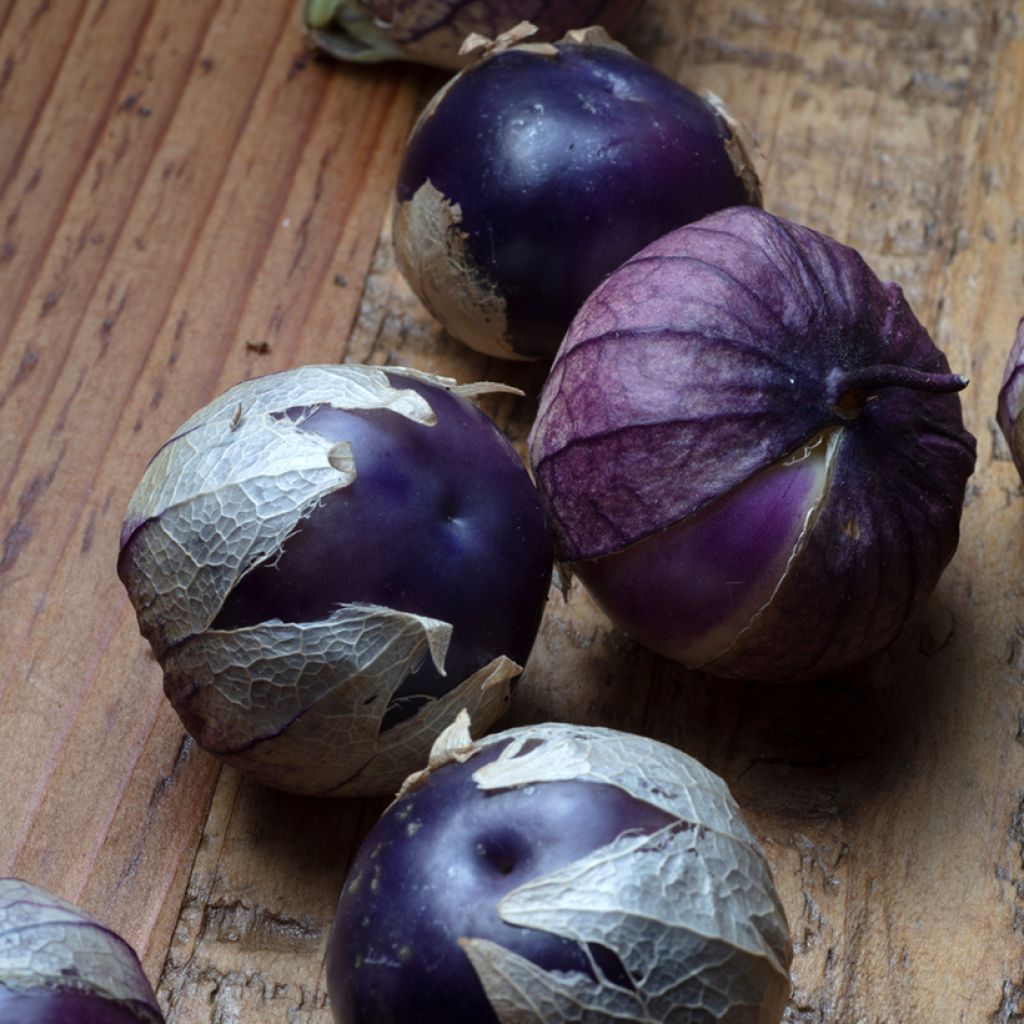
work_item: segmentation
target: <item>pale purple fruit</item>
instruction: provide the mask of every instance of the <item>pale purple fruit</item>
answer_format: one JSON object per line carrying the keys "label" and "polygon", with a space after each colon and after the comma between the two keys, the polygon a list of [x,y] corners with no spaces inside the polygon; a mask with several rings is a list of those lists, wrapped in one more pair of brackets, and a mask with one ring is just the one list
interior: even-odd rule
{"label": "pale purple fruit", "polygon": [[539,487],[557,535],[556,549],[613,618],[643,643],[676,660],[714,673],[760,679],[809,677],[840,669],[888,645],[929,595],[956,548],[965,485],[975,463],[975,440],[963,427],[958,391],[964,386],[907,305],[898,285],[880,282],[855,251],[821,234],[749,207],[718,213],[663,237],[627,262],[592,295],[575,320],[546,383],[529,445]]}
{"label": "pale purple fruit", "polygon": [[162,1024],[164,1019],[136,953],[123,939],[77,907],[23,880],[0,878],[0,1024]]}
{"label": "pale purple fruit", "polygon": [[462,720],[441,736],[427,771],[414,777],[367,837],[356,858],[342,894],[328,946],[325,975],[336,1024],[469,1024],[546,1024],[584,1020],[591,1024],[670,1024],[674,1022],[778,1024],[789,993],[788,971],[792,953],[787,924],[766,860],[722,780],[682,752],[648,739],[608,729],[551,724],[509,730],[473,744]]}
{"label": "pale purple fruit", "polygon": [[537,40],[552,40],[572,29],[598,24],[614,35],[621,32],[637,12],[644,0],[306,0],[303,12],[304,26],[314,44],[332,56],[342,60],[370,63],[392,60],[407,60],[451,69],[464,66],[471,58],[458,52],[466,37],[474,33],[493,39],[526,20],[538,26]]}
{"label": "pale purple fruit", "polygon": [[997,421],[1009,445],[1012,457],[1019,473],[1024,477],[1024,417],[1020,417],[1024,405],[1024,318],[1018,325],[1016,336],[1009,353],[998,398]]}

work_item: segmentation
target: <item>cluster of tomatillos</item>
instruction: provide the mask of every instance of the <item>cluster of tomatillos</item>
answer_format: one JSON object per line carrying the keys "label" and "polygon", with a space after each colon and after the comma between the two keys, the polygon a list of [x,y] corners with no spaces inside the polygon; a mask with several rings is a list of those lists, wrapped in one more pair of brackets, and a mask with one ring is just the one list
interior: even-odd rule
{"label": "cluster of tomatillos", "polygon": [[[313,795],[399,794],[360,851],[342,895],[328,951],[328,989],[338,1023],[779,1022],[788,996],[792,944],[767,863],[722,780],[676,749],[612,730],[548,724],[483,736],[506,709],[541,622],[555,558],[581,579],[611,618],[646,646],[695,669],[759,681],[806,678],[842,669],[888,645],[927,598],[953,554],[976,443],[963,426],[956,376],[894,284],[881,282],[853,249],[765,211],[740,129],[715,98],[699,96],[640,61],[598,27],[568,32],[581,18],[618,31],[639,1],[305,0],[306,29],[329,52],[361,61],[405,57],[463,69],[428,105],[412,133],[396,187],[395,255],[412,288],[453,337],[506,359],[554,358],[528,444],[536,485],[502,432],[472,401],[502,385],[464,385],[409,369],[343,365],[308,366],[240,383],[194,415],[155,453],[124,518],[118,568],[182,722],[203,747],[270,786]],[[87,927],[46,937],[77,911],[15,882],[0,891],[0,929],[24,921],[46,954],[6,968],[13,943],[0,930],[0,999],[107,1000],[106,1013],[75,1010],[89,1024],[160,1020],[137,963],[110,933]],[[1024,372],[1008,369],[999,418],[1023,467]],[[526,12],[540,19],[542,32],[512,25]]]}
{"label": "cluster of tomatillos", "polygon": [[841,669],[887,646],[928,597],[957,546],[960,511],[976,453],[956,393],[965,386],[912,313],[897,285],[880,281],[854,250],[760,209],[760,188],[737,125],[716,99],[698,96],[639,60],[599,29],[578,31],[555,43],[537,42],[522,25],[488,46],[427,105],[412,135],[398,176],[394,230],[396,258],[412,288],[452,335],[483,352],[510,358],[555,357],[529,441],[530,457],[559,561],[577,575],[612,618],[644,645],[696,669],[756,680],[807,678]]}

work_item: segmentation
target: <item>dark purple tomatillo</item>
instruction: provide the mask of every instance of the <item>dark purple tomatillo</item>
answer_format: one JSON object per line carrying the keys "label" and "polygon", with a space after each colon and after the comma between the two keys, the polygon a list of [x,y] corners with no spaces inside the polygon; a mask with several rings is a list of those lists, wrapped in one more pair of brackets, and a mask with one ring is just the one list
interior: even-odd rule
{"label": "dark purple tomatillo", "polygon": [[[448,1024],[457,1018],[470,1024],[496,1020],[470,963],[459,947],[459,939],[489,939],[526,957],[545,970],[593,971],[587,951],[569,940],[543,932],[513,927],[501,921],[496,906],[503,895],[531,878],[563,866],[609,843],[627,829],[648,834],[670,823],[672,818],[610,786],[548,783],[526,791],[508,790],[484,796],[477,791],[471,774],[501,752],[494,748],[461,765],[454,764],[392,807],[370,835],[351,874],[335,921],[328,964],[328,984],[336,1021],[366,1024]],[[588,951],[616,983],[629,985],[628,978],[607,950]]]}
{"label": "dark purple tomatillo", "polygon": [[777,1024],[788,993],[789,938],[786,923],[765,862],[722,781],[682,753],[644,738],[609,730],[555,724],[510,730],[476,744],[454,743],[422,776],[414,777],[367,837],[352,867],[338,907],[327,950],[327,987],[336,1024],[495,1024],[499,1019],[537,1023],[575,1018],[568,1009],[585,1006],[591,1024],[676,1022],[700,1005],[700,1020]]}
{"label": "dark purple tomatillo", "polygon": [[462,396],[495,386],[461,387],[427,375],[350,365],[303,368],[242,383],[194,415],[155,456],[128,508],[118,569],[163,670],[165,690],[187,728],[203,747],[272,786],[315,794],[393,793],[408,772],[422,762],[439,730],[464,706],[484,729],[506,709],[512,683],[529,655],[542,613],[551,571],[551,545],[536,491],[516,452],[491,420]]}
{"label": "dark purple tomatillo", "polygon": [[163,1018],[155,997],[134,951],[123,939],[78,908],[24,881],[0,878],[0,1024],[162,1024]]}
{"label": "dark purple tomatillo", "polygon": [[641,6],[642,0],[305,0],[303,21],[313,43],[332,56],[344,60],[369,63],[391,60],[408,60],[448,68],[464,67],[469,58],[458,53],[465,38],[473,32],[493,39],[525,20],[537,25],[537,39],[553,40],[571,29],[598,24],[614,35],[622,31]]}
{"label": "dark purple tomatillo", "polygon": [[399,266],[420,298],[452,335],[475,349],[508,358],[552,357],[575,313],[594,287],[624,260],[667,231],[727,206],[760,202],[759,186],[737,135],[718,108],[614,44],[582,34],[583,41],[565,40],[554,45],[526,43],[491,51],[445,87],[426,110],[411,137],[399,175],[394,236]]}
{"label": "dark purple tomatillo", "polygon": [[599,288],[578,315],[546,383],[530,444],[539,487],[555,526],[558,557],[570,564],[609,614],[646,645],[686,664],[723,674],[765,679],[811,676],[840,668],[886,646],[928,596],[956,548],[965,484],[974,466],[975,439],[964,429],[957,392],[964,386],[908,307],[898,286],[880,282],[856,252],[820,234],[751,208],[724,211],[665,236],[629,261]]}

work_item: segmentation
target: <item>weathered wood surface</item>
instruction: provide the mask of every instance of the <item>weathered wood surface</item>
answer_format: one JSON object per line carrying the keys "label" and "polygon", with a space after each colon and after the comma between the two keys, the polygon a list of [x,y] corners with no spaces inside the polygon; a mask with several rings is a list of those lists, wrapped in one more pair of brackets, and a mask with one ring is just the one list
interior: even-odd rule
{"label": "weathered wood surface", "polygon": [[[329,1024],[321,971],[326,932],[350,855],[382,804],[294,799],[265,790],[220,767],[182,736],[113,570],[120,514],[148,457],[179,421],[226,386],[248,375],[313,361],[403,362],[466,379],[507,379],[536,396],[543,370],[486,361],[442,337],[394,271],[386,226],[390,184],[414,113],[443,78],[420,68],[340,69],[304,59],[293,3],[216,0],[0,0],[0,866],[81,902],[124,933],[141,952],[173,1024]],[[846,676],[799,687],[758,687],[698,678],[642,650],[611,628],[580,591],[552,602],[510,720],[567,719],[620,726],[678,744],[725,775],[768,849],[793,927],[797,950],[789,1022],[923,1024],[1024,1022],[1024,614],[1020,613],[1024,494],[991,421],[1002,363],[1024,300],[1024,8],[1018,0],[729,0],[651,0],[630,41],[663,70],[719,93],[758,135],[767,206],[856,245],[881,274],[899,281],[955,367],[973,377],[964,405],[980,447],[958,554],[926,613],[890,651]],[[502,399],[491,408],[517,443],[526,438],[533,402]]]}

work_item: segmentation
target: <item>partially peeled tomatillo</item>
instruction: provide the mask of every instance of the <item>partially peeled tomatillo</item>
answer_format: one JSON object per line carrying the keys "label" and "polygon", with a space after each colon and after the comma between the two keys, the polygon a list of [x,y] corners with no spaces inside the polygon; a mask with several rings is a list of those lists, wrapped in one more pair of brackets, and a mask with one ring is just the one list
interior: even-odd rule
{"label": "partially peeled tomatillo", "polygon": [[473,743],[462,715],[437,741],[428,769],[411,778],[360,848],[342,893],[327,949],[327,986],[335,1024],[676,1024],[778,1024],[787,1002],[792,949],[786,918],[763,853],[721,778],[678,750],[649,739],[609,729],[550,723],[508,730]]}
{"label": "partially peeled tomatillo", "polygon": [[511,685],[530,653],[547,594],[552,564],[551,543],[534,486],[517,454],[495,424],[466,398],[499,385],[462,385],[413,371],[349,365],[305,367],[241,383],[192,416],[156,454],[130,503],[122,533],[118,570],[164,673],[165,691],[186,727],[204,748],[271,786],[316,795],[392,794],[409,771],[422,764],[437,734],[460,708],[470,709],[482,730],[490,726],[508,706]]}
{"label": "partially peeled tomatillo", "polygon": [[854,250],[816,232],[755,209],[736,207],[668,234],[635,256],[599,287],[575,319],[545,386],[529,445],[539,488],[557,534],[556,551],[612,617],[643,644],[684,664],[718,674],[757,679],[806,678],[839,669],[887,646],[929,595],[956,548],[965,487],[975,462],[975,442],[963,424],[958,394],[967,381],[953,373],[895,284],[881,282]]}
{"label": "partially peeled tomatillo", "polygon": [[728,206],[760,202],[760,188],[737,126],[715,98],[699,95],[640,60],[597,28],[570,33],[557,43],[534,43],[525,27],[496,42],[434,97],[413,129],[397,179],[394,236],[397,263],[416,294],[452,336],[480,352],[508,359],[552,358],[575,313],[601,280],[644,246],[670,230]]}

